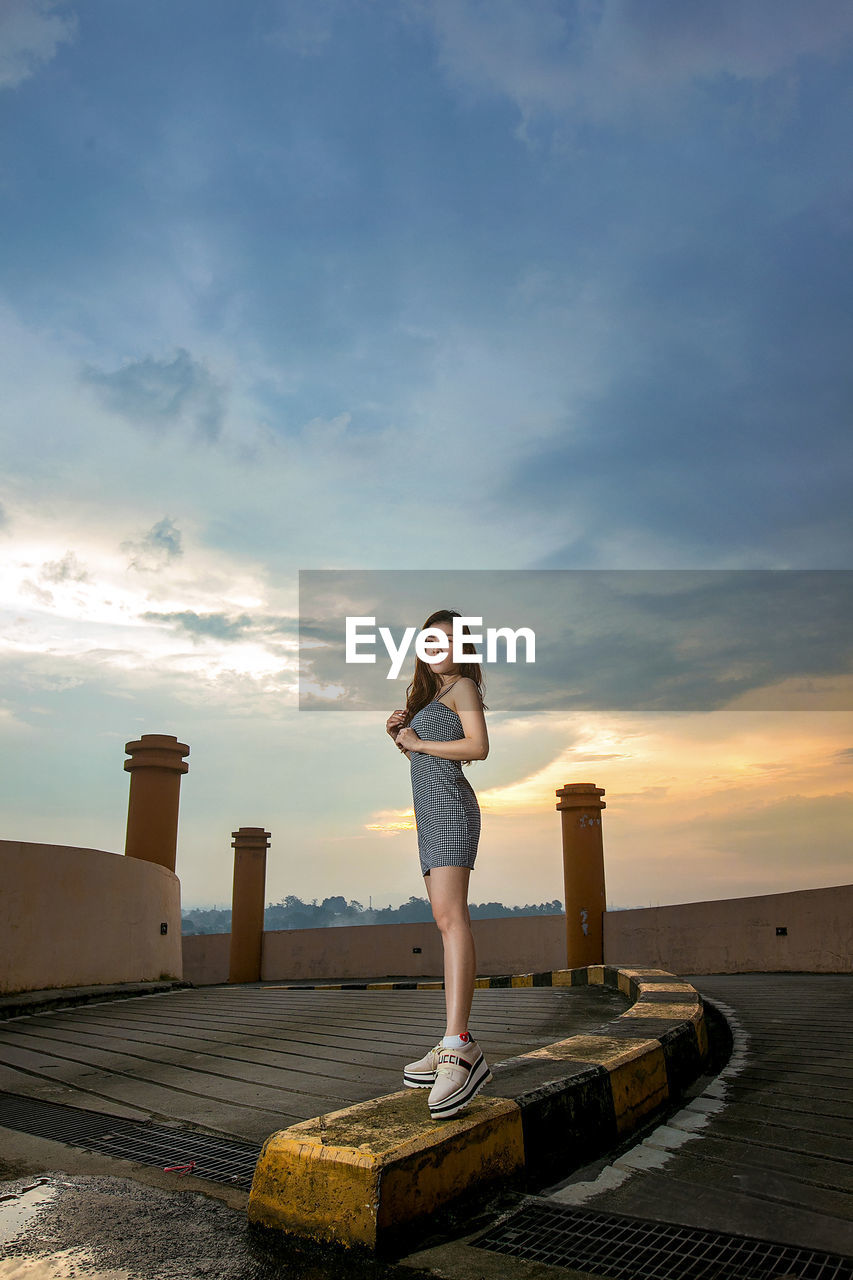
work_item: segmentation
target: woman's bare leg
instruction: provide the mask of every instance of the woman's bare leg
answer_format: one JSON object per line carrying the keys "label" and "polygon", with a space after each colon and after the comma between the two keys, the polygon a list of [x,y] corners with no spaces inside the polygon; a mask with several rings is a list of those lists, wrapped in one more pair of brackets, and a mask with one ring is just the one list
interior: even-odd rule
{"label": "woman's bare leg", "polygon": [[473,996],[476,971],[476,956],[467,899],[470,868],[451,866],[430,869],[430,877],[424,877],[435,921],[442,935],[444,954],[444,975],[447,1022],[445,1036],[456,1035],[467,1030]]}

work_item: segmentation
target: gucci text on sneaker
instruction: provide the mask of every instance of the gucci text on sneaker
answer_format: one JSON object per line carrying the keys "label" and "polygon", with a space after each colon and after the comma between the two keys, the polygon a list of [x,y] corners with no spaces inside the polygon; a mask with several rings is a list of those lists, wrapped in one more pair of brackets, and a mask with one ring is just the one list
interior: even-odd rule
{"label": "gucci text on sneaker", "polygon": [[428,1099],[430,1113],[433,1118],[446,1118],[456,1114],[473,1099],[486,1082],[492,1079],[491,1071],[477,1043],[473,1040],[459,1050],[443,1049],[439,1051],[434,1084]]}

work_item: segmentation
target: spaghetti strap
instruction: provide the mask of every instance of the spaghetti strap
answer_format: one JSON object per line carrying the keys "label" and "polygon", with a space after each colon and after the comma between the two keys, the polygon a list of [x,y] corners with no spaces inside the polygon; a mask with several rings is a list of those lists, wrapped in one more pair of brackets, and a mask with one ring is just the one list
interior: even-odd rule
{"label": "spaghetti strap", "polygon": [[440,701],[444,696],[447,692],[449,692],[462,677],[460,676],[449,685],[436,697],[435,701]]}

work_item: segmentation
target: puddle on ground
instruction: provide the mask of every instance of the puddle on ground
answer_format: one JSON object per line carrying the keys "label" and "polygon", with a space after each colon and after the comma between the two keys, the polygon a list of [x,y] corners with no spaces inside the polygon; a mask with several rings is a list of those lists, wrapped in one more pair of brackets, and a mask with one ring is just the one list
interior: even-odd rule
{"label": "puddle on ground", "polygon": [[14,1248],[14,1242],[32,1223],[39,1212],[52,1202],[59,1189],[47,1179],[37,1179],[16,1193],[0,1195],[0,1280],[66,1280],[72,1277],[89,1277],[93,1280],[130,1280],[130,1273],[124,1270],[100,1270],[92,1257],[83,1250],[75,1249],[64,1250],[48,1254],[36,1252],[17,1257],[9,1256]]}
{"label": "puddle on ground", "polygon": [[80,1280],[85,1277],[89,1280],[130,1280],[130,1273],[124,1270],[101,1270],[90,1256],[78,1250],[65,1250],[48,1255],[38,1255],[0,1260],[0,1279],[5,1280]]}
{"label": "puddle on ground", "polygon": [[40,1209],[50,1203],[57,1193],[57,1188],[47,1179],[39,1178],[21,1188],[19,1192],[3,1194],[0,1198],[0,1245],[6,1245],[22,1232],[32,1221]]}

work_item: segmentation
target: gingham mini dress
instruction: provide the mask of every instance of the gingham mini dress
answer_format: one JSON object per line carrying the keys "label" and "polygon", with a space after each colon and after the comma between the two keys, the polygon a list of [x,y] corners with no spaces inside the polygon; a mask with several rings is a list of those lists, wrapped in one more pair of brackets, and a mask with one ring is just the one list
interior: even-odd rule
{"label": "gingham mini dress", "polygon": [[[481,819],[477,798],[462,769],[462,762],[413,751],[410,755],[411,777],[421,871],[426,876],[431,868],[451,865],[473,868],[477,854]],[[445,703],[435,699],[413,715],[411,726],[423,741],[453,741],[465,736],[458,714]]]}

